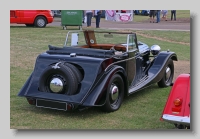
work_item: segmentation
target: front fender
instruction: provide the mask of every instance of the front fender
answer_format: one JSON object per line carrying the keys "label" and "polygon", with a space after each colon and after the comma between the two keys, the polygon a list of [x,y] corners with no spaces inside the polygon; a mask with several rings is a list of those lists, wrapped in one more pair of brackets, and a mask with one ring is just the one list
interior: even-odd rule
{"label": "front fender", "polygon": [[167,66],[168,60],[173,59],[171,60],[178,61],[177,55],[173,52],[165,51],[162,52],[161,51],[155,59],[151,67],[148,72],[148,75],[151,76],[149,77],[154,76],[154,78],[151,83],[155,83],[161,80],[163,76],[165,71],[165,67]]}
{"label": "front fender", "polygon": [[165,71],[165,68],[169,59],[175,60],[176,61],[178,60],[176,54],[173,52],[164,51],[160,52],[157,56],[152,62],[152,64],[148,71],[148,79],[146,80],[141,84],[137,86],[135,86],[129,89],[129,94],[131,94],[140,90],[148,86],[158,82],[162,79]]}
{"label": "front fender", "polygon": [[112,76],[117,73],[121,75],[124,81],[125,91],[126,94],[128,90],[128,86],[127,75],[123,67],[117,66],[113,66],[109,71],[104,73],[100,78],[99,80],[94,86],[91,90],[91,91],[88,96],[85,97],[82,102],[83,104],[83,106],[101,106],[105,103],[106,97],[106,95],[108,84]]}

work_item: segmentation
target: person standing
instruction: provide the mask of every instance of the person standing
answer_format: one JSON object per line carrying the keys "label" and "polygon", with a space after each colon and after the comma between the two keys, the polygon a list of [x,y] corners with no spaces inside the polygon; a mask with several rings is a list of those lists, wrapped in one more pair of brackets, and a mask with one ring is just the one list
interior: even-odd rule
{"label": "person standing", "polygon": [[160,21],[160,11],[162,10],[157,10],[156,17],[157,22],[155,23],[159,23]]}
{"label": "person standing", "polygon": [[96,28],[99,28],[100,21],[102,12],[102,10],[95,10],[95,14],[96,22]]}
{"label": "person standing", "polygon": [[171,10],[171,20],[173,20],[173,16],[175,21],[176,21],[176,10]]}
{"label": "person standing", "polygon": [[167,16],[168,10],[162,10],[162,14],[163,14],[162,18],[166,21],[167,21]]}
{"label": "person standing", "polygon": [[157,10],[150,10],[150,15],[149,13],[150,19],[150,23],[153,22],[154,24],[155,11]]}
{"label": "person standing", "polygon": [[85,10],[85,12],[87,19],[87,27],[91,27],[91,23],[93,12],[93,10]]}

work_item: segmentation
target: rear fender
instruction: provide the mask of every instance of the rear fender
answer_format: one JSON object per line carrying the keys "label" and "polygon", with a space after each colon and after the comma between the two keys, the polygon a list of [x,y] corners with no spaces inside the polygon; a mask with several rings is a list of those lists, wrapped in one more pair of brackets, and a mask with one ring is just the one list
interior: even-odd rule
{"label": "rear fender", "polygon": [[113,66],[109,71],[104,73],[99,80],[94,86],[91,90],[91,91],[88,96],[85,97],[82,102],[83,104],[83,106],[101,106],[105,103],[106,97],[106,95],[108,84],[112,76],[117,73],[120,74],[124,81],[125,92],[123,93],[128,94],[128,86],[127,75],[125,71],[122,67],[118,66]]}
{"label": "rear fender", "polygon": [[[166,114],[168,116],[189,117],[190,117],[190,74],[180,74],[175,81],[171,89],[168,97],[164,108],[162,114],[161,120],[167,120]],[[174,100],[177,99],[177,98],[181,100],[182,102],[180,106],[175,106],[174,104]]]}
{"label": "rear fender", "polygon": [[18,96],[24,96],[25,92],[26,92],[28,87],[29,87],[32,77],[33,73],[31,73],[31,74],[21,89],[18,94]]}

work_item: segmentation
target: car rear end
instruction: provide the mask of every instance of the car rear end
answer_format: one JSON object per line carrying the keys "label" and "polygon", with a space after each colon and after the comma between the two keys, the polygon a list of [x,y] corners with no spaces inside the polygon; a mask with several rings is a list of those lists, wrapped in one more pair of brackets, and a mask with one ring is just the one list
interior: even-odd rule
{"label": "car rear end", "polygon": [[169,95],[165,106],[162,115],[161,120],[168,121],[166,122],[174,123],[176,127],[181,128],[190,128],[190,74],[182,74],[178,76],[174,84],[173,85]]}

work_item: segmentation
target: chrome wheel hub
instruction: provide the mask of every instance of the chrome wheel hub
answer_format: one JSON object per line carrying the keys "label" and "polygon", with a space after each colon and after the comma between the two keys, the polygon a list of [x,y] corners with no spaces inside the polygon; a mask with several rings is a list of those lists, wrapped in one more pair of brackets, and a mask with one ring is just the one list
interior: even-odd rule
{"label": "chrome wheel hub", "polygon": [[42,27],[43,26],[45,25],[45,21],[43,19],[39,19],[37,22],[38,26]]}
{"label": "chrome wheel hub", "polygon": [[60,93],[58,92],[62,91],[63,87],[63,83],[61,79],[57,78],[53,78],[50,83],[50,87],[51,91],[53,91],[55,93]]}
{"label": "chrome wheel hub", "polygon": [[113,84],[111,87],[111,92],[110,93],[112,101],[114,101],[118,98],[119,94],[119,90],[117,86]]}
{"label": "chrome wheel hub", "polygon": [[166,83],[170,78],[171,74],[171,70],[168,66],[166,69],[166,76],[165,74]]}

